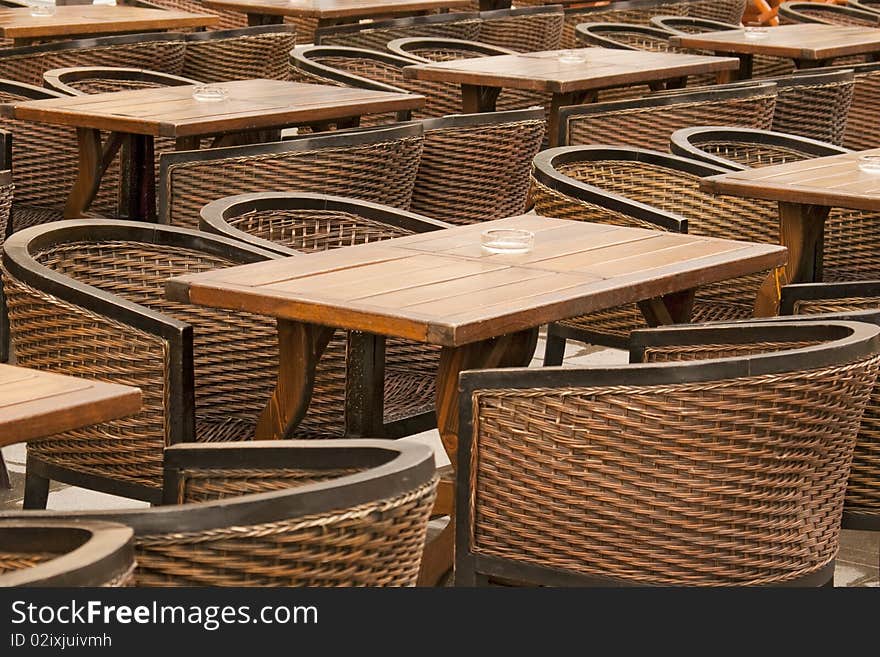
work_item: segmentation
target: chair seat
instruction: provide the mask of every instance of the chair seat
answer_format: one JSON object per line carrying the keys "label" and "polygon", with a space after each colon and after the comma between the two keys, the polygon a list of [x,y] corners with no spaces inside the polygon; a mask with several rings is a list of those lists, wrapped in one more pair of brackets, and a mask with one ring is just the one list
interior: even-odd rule
{"label": "chair seat", "polygon": [[434,411],[436,377],[427,373],[416,372],[395,368],[387,368],[385,374],[385,393],[384,422],[388,423]]}

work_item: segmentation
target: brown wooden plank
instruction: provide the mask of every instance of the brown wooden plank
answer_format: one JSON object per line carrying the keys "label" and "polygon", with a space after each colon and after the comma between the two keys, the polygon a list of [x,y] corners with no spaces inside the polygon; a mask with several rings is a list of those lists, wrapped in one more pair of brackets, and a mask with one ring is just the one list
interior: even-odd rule
{"label": "brown wooden plank", "polygon": [[362,18],[419,12],[437,9],[470,7],[470,0],[290,0],[286,2],[279,2],[271,0],[204,0],[204,4],[208,7],[252,14],[282,16],[304,16],[324,19],[331,18]]}

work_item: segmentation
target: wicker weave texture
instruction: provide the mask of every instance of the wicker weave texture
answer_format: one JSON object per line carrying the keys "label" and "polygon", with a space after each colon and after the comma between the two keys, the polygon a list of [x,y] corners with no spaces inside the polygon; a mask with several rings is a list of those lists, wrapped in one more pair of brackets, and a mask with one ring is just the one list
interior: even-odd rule
{"label": "wicker weave texture", "polygon": [[853,96],[847,120],[845,134],[843,143],[845,147],[855,150],[863,150],[880,147],[880,124],[877,120],[877,113],[880,108],[880,70],[875,71],[856,72]]}
{"label": "wicker weave texture", "polygon": [[69,86],[78,91],[84,94],[93,94],[142,89],[162,88],[168,86],[157,81],[113,78],[106,78],[96,77],[77,80],[72,80],[64,82]]}
{"label": "wicker weave texture", "polygon": [[430,513],[436,493],[435,480],[396,497],[333,512],[264,524],[136,537],[137,585],[142,586],[411,586],[416,582]]}
{"label": "wicker weave texture", "polygon": [[474,453],[471,482],[473,518],[471,541],[473,552],[592,575],[610,576],[641,584],[682,585],[733,585],[781,583],[817,571],[836,557],[845,482],[838,474],[848,469],[859,421],[877,373],[880,360],[876,357],[835,367],[692,384],[486,391],[474,395]]}
{"label": "wicker weave texture", "polygon": [[240,36],[222,39],[192,40],[187,42],[182,68],[182,75],[199,81],[210,82],[249,79],[272,79],[287,80],[289,76],[289,54],[296,44],[296,35],[292,32],[271,32],[246,36]]}
{"label": "wicker weave texture", "polygon": [[435,37],[467,40],[471,41],[478,40],[481,23],[480,19],[472,18],[440,23],[416,23],[412,25],[393,27],[370,28],[368,23],[361,29],[357,31],[341,31],[334,33],[330,32],[319,37],[320,45],[331,45],[363,48],[383,52],[387,43],[396,39],[412,37]]}
{"label": "wicker weave texture", "polygon": [[0,551],[0,575],[33,567],[59,556],[58,554],[50,552],[22,552]]}
{"label": "wicker weave texture", "polygon": [[497,219],[522,213],[526,209],[531,161],[541,147],[545,124],[542,119],[465,127],[442,128],[426,131],[423,151],[413,193],[411,209],[426,216],[456,224],[466,224]]}
{"label": "wicker weave texture", "polygon": [[535,52],[558,49],[561,43],[564,18],[563,13],[538,13],[483,20],[480,23],[478,40],[491,45],[507,48],[520,52]]}
{"label": "wicker weave texture", "polygon": [[774,131],[795,134],[839,145],[843,143],[848,115],[853,96],[854,84],[852,80],[825,84],[801,85],[779,88],[772,125]]}
{"label": "wicker weave texture", "polygon": [[707,125],[720,125],[761,129],[771,129],[776,101],[775,93],[745,98],[734,98],[718,100],[696,100],[662,106],[622,109],[611,108],[607,111],[567,117],[565,145],[599,144],[624,145],[667,151],[670,135],[679,128]]}
{"label": "wicker weave texture", "polygon": [[357,473],[362,471],[356,468],[315,469],[299,468],[278,468],[268,469],[248,468],[226,469],[195,469],[182,470],[177,493],[176,504],[204,502],[244,495],[285,489],[329,480]]}
{"label": "wicker weave texture", "polygon": [[830,11],[808,7],[803,3],[798,3],[797,12],[780,12],[781,23],[789,23],[812,22],[846,26],[877,27],[877,21],[874,17],[865,18],[860,15],[851,12],[835,11]]}

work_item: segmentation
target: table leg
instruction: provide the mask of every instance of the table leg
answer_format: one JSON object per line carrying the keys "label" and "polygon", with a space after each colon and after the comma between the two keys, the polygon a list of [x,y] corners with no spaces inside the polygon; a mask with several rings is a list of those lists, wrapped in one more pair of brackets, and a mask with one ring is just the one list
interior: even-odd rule
{"label": "table leg", "polygon": [[[457,463],[459,405],[458,382],[459,375],[463,370],[527,366],[533,357],[537,342],[538,329],[534,328],[479,342],[452,348],[444,347],[441,352],[437,382],[436,411],[439,433],[454,468]],[[454,480],[442,479],[440,484],[445,487],[438,495],[439,499],[446,500],[451,508],[439,509],[435,506],[435,512],[450,514],[450,521],[446,528],[425,547],[419,579],[419,585],[435,585],[452,568],[454,553],[454,510],[452,503],[454,495],[449,488]]]}
{"label": "table leg", "polygon": [[123,183],[125,208],[124,212],[127,219],[151,222],[156,222],[156,193],[154,147],[154,140],[152,136],[142,135],[128,135],[127,159],[123,171],[124,182]]}
{"label": "table leg", "polygon": [[274,25],[283,23],[284,17],[280,15],[275,15],[255,13],[247,13],[248,26]]}
{"label": "table leg", "polygon": [[780,236],[781,244],[788,248],[787,280],[792,283],[809,282],[817,282],[822,280],[822,256],[824,248],[824,227],[830,208],[821,206],[784,202],[779,202]]}
{"label": "table leg", "polygon": [[694,303],[695,289],[691,289],[665,295],[661,297],[640,301],[638,305],[649,326],[653,327],[674,324],[686,323],[690,321]]}
{"label": "table leg", "polygon": [[256,439],[280,439],[292,437],[297,426],[307,411],[313,391],[315,368],[334,332],[332,328],[310,324],[278,319],[279,367],[277,384],[258,421],[255,434]]}
{"label": "table leg", "polygon": [[585,102],[593,102],[597,97],[596,91],[590,90],[564,93],[554,93],[551,98],[551,104],[547,129],[547,135],[549,146],[552,147],[563,145],[559,131],[559,110],[565,106],[581,104]]}
{"label": "table leg", "polygon": [[461,84],[463,114],[469,114],[491,112],[496,110],[496,102],[501,89],[497,87],[488,87],[477,85]]}
{"label": "table leg", "polygon": [[77,128],[79,155],[78,175],[66,203],[64,213],[65,218],[80,218],[91,204],[100,183],[100,175],[102,156],[102,148],[100,131],[86,128]]}

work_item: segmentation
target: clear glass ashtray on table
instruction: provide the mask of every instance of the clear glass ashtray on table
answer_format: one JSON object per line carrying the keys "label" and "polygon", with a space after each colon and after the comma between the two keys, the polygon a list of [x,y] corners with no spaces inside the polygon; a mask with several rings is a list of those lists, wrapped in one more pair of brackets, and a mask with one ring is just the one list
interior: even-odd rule
{"label": "clear glass ashtray on table", "polygon": [[30,5],[30,15],[36,17],[47,17],[54,16],[56,12],[56,8],[54,4],[44,3],[37,3]]}
{"label": "clear glass ashtray on table", "polygon": [[867,155],[859,158],[858,162],[858,166],[860,170],[866,173],[875,174],[875,175],[880,174],[880,155]]}
{"label": "clear glass ashtray on table", "polygon": [[193,89],[192,96],[195,100],[202,102],[219,102],[227,99],[229,95],[229,91],[224,87],[208,85],[198,86]]}
{"label": "clear glass ashtray on table", "polygon": [[753,25],[744,27],[744,35],[746,39],[753,40],[758,40],[766,38],[769,34],[769,27],[762,25]]}
{"label": "clear glass ashtray on table", "polygon": [[492,229],[481,232],[481,245],[482,249],[490,253],[497,254],[520,254],[529,252],[532,248],[534,243],[534,234],[530,231],[519,229]]}
{"label": "clear glass ashtray on table", "polygon": [[564,63],[582,63],[586,61],[586,56],[577,50],[561,50],[558,55],[558,61]]}

